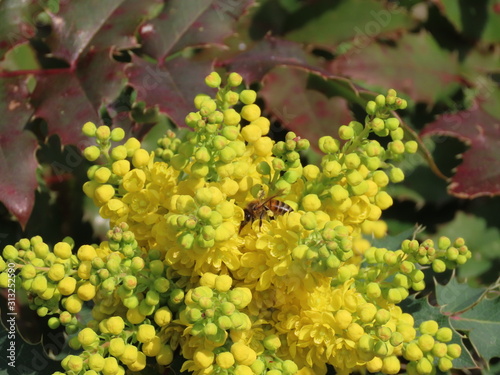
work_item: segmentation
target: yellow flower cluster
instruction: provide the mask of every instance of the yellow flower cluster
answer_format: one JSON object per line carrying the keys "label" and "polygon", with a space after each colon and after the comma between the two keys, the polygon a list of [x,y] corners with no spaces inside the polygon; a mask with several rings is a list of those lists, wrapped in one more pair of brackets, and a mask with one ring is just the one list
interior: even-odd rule
{"label": "yellow flower cluster", "polygon": [[[387,226],[380,220],[381,212],[392,205],[392,199],[383,189],[390,181],[399,183],[404,177],[402,171],[389,163],[389,159],[399,159],[404,152],[416,152],[416,145],[413,141],[402,143],[403,133],[398,120],[388,115],[388,110],[407,106],[392,90],[368,104],[367,111],[372,115],[364,126],[354,121],[341,127],[339,134],[345,143],[328,136],[321,139],[319,147],[325,154],[320,166],[301,166],[299,152],[310,145],[291,132],[283,142],[276,143],[266,136],[271,126],[255,103],[256,95],[253,90],[233,91],[241,82],[241,77],[232,72],[225,87],[220,87],[221,79],[215,72],[206,79],[208,87],[219,87],[214,99],[204,94],[196,97],[195,102],[198,112],[187,115],[186,123],[195,130],[178,139],[172,132],[160,140],[156,153],[147,153],[134,138],[111,151],[110,174],[97,169],[84,189],[99,207],[101,215],[115,225],[125,221],[145,252],[157,250],[171,280],[181,279],[187,290],[201,284],[220,290],[206,279],[226,276],[236,288],[248,290],[251,297],[247,304],[239,306],[245,318],[237,330],[234,322],[207,323],[201,328],[196,323],[224,308],[212,306],[212,288],[194,303],[177,323],[186,327],[180,341],[183,354],[188,360],[183,367],[198,374],[209,374],[217,367],[224,369],[233,368],[236,374],[256,373],[267,366],[266,356],[292,361],[301,374],[324,374],[329,363],[341,374],[361,368],[393,374],[399,371],[399,359],[405,346],[416,338],[412,317],[402,312],[379,288],[368,292],[357,288],[363,254],[371,245],[360,236],[365,233],[383,237]],[[387,148],[366,137],[370,131],[393,138]],[[232,303],[223,291],[216,300]],[[277,370],[287,374],[282,363]],[[240,100],[239,111],[232,108]],[[164,338],[173,333],[166,328]],[[235,317],[226,311],[224,317]]]}
{"label": "yellow flower cluster", "polygon": [[[324,155],[319,166],[301,164],[299,152],[309,148],[309,142],[290,132],[282,142],[269,139],[270,121],[261,115],[254,90],[237,90],[243,78],[232,72],[223,88],[217,72],[206,77],[207,86],[218,89],[213,98],[202,93],[193,100],[198,111],[187,115],[186,124],[193,129],[178,137],[172,131],[159,141],[155,152],[144,150],[134,137],[113,148],[111,142],[123,141],[124,131],[86,123],[82,132],[96,138],[97,146],[88,147],[83,154],[92,161],[104,158],[104,164],[90,167],[84,191],[100,209],[100,215],[111,222],[110,241],[97,246],[82,245],[74,257],[68,244],[60,242],[48,258],[71,259],[77,270],[72,274],[62,261],[52,265],[36,282],[30,281],[39,272],[28,263],[21,271],[28,289],[44,298],[48,283],[64,297],[60,323],[67,324],[87,300],[95,302],[89,327],[79,332],[75,346],[90,351],[88,357],[68,356],[62,366],[77,373],[87,368],[111,375],[125,372],[117,360],[135,372],[146,367],[146,356],[155,357],[158,365],[169,365],[177,348],[186,360],[182,369],[198,374],[272,375],[325,374],[329,364],[340,374],[366,370],[394,375],[400,371],[399,356],[411,361],[409,367],[420,374],[431,373],[437,365],[442,371],[451,367],[451,360],[459,355],[459,349],[445,346],[452,336],[429,323],[416,330],[412,316],[403,312],[396,304],[408,296],[408,289],[423,287],[423,273],[415,264],[431,264],[441,272],[453,264],[438,259],[454,252],[460,262],[471,256],[462,240],[440,242],[436,250],[432,242],[407,241],[396,252],[372,247],[362,234],[383,237],[387,229],[380,213],[392,205],[392,198],[383,190],[389,182],[400,182],[405,174],[390,162],[417,150],[415,141],[403,142],[403,129],[389,111],[407,106],[392,90],[368,103],[366,123],[352,122],[339,128],[339,140],[325,135],[318,144]],[[2,252],[5,259],[19,259],[17,249],[11,246]],[[369,133],[391,138],[386,147],[368,137]],[[95,331],[110,338],[105,350],[96,350],[101,345]],[[57,312],[60,295],[51,307]]]}

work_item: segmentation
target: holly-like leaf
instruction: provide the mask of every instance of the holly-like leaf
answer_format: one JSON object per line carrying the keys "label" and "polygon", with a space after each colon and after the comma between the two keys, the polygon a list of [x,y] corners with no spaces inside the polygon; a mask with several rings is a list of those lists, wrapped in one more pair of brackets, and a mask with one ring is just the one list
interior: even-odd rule
{"label": "holly-like leaf", "polygon": [[450,314],[454,314],[466,310],[475,304],[485,292],[485,288],[472,288],[467,284],[458,282],[456,278],[452,278],[447,285],[441,285],[436,282],[436,296],[438,304],[442,307],[441,311]]}
{"label": "holly-like leaf", "polygon": [[435,2],[443,14],[452,23],[456,30],[461,33],[469,39],[481,40],[482,43],[496,43],[500,42],[500,6],[497,0],[490,0],[478,2],[458,2],[454,0],[440,0]]}
{"label": "holly-like leaf", "polygon": [[132,48],[139,46],[133,34],[137,27],[148,15],[151,8],[160,4],[161,0],[150,0],[138,2],[133,0],[110,0],[105,2],[97,0],[80,1],[60,0],[60,11],[56,14],[51,14],[53,31],[48,39],[48,44],[51,48],[53,55],[62,59],[73,65],[91,45],[91,50],[98,51],[111,48],[118,49]]}
{"label": "holly-like leaf", "polygon": [[[340,2],[323,1],[315,2],[296,11],[294,15],[296,19],[289,21],[296,24],[305,23],[301,26],[286,34],[286,38],[297,42],[310,43],[328,49],[333,49],[338,44],[345,41],[353,41],[353,48],[358,49],[364,48],[369,41],[376,37],[380,37],[392,32],[400,30],[410,29],[414,26],[415,22],[404,8],[398,6],[392,2],[383,2],[359,0],[338,1]],[[306,18],[309,22],[300,22]]]}
{"label": "holly-like leaf", "polygon": [[253,4],[255,0],[192,0],[188,2],[181,0],[170,0],[166,4],[160,15],[156,18],[146,23],[140,28],[139,33],[143,43],[143,52],[162,62],[164,58],[189,46],[217,45],[223,47],[222,41],[233,33],[233,26],[236,20]]}
{"label": "holly-like leaf", "polygon": [[455,329],[468,332],[468,336],[476,350],[488,363],[492,357],[500,357],[500,313],[500,299],[495,299],[483,299],[477,304],[469,310],[457,316],[452,320],[452,324]]}
{"label": "holly-like leaf", "polygon": [[208,90],[203,79],[211,72],[212,67],[210,62],[198,62],[194,60],[190,60],[180,57],[170,61],[160,66],[135,57],[132,60],[132,64],[128,65],[126,72],[129,79],[129,83],[137,92],[137,100],[146,102],[148,106],[157,106],[160,111],[166,114],[180,127],[185,126],[184,118],[190,112],[196,110],[194,106],[193,99],[197,94]]}
{"label": "holly-like leaf", "polygon": [[35,157],[35,151],[38,145],[32,132],[22,130],[33,112],[28,100],[29,93],[25,81],[18,77],[0,79],[0,111],[3,117],[0,123],[0,177],[0,200],[4,203],[11,213],[15,215],[24,228],[33,209],[35,192],[37,184],[35,173],[38,164]]}
{"label": "holly-like leaf", "polygon": [[430,124],[421,132],[421,136],[430,135],[440,135],[456,137],[467,144],[470,148],[462,156],[464,161],[457,167],[448,189],[449,193],[461,198],[471,198],[488,195],[498,195],[500,191],[500,156],[498,152],[500,148],[500,109],[498,109],[498,101],[500,97],[500,90],[494,90],[486,100],[475,100],[470,109],[453,114],[446,114],[441,116],[434,122]]}
{"label": "holly-like leaf", "polygon": [[453,333],[451,343],[455,343],[460,345],[462,349],[462,353],[460,357],[453,360],[454,368],[472,368],[477,367],[469,352],[464,345],[460,336],[453,328],[450,317],[442,314],[440,307],[431,305],[427,297],[421,298],[416,298],[415,296],[411,296],[399,304],[405,313],[409,313],[413,316],[416,328],[423,322],[429,320],[433,320],[437,322],[440,327],[448,327],[452,329]]}
{"label": "holly-like leaf", "polygon": [[230,71],[236,71],[244,78],[246,82],[260,82],[267,73],[277,66],[288,66],[300,68],[320,75],[324,77],[330,77],[335,78],[327,70],[315,64],[310,54],[306,53],[301,45],[296,43],[271,37],[267,37],[244,52],[232,58],[219,62],[219,65],[224,66]]}
{"label": "holly-like leaf", "polygon": [[[28,375],[51,374],[62,369],[59,362],[54,361],[48,358],[45,353],[41,344],[32,345],[18,339],[12,340],[4,329],[0,326],[0,349],[5,355],[0,356],[0,366],[2,375]],[[10,350],[12,350],[14,361],[10,355]],[[11,349],[12,342],[16,343]]]}
{"label": "holly-like leaf", "polygon": [[102,105],[108,104],[115,99],[123,87],[125,75],[123,71],[124,65],[117,62],[110,57],[108,51],[89,52],[79,60],[75,69],[63,69],[52,71],[48,71],[44,74],[38,76],[37,84],[32,96],[32,102],[35,109],[35,115],[47,121],[49,135],[56,134],[60,137],[63,144],[79,144],[85,139],[81,133],[81,125],[88,121],[100,123],[99,110]]}
{"label": "holly-like leaf", "polygon": [[334,97],[328,98],[318,91],[306,89],[308,76],[307,72],[295,69],[283,68],[278,68],[266,76],[263,82],[264,86],[260,93],[266,102],[266,106],[281,123],[288,129],[309,140],[315,147],[319,138],[324,135],[336,136],[339,126],[349,123],[353,118],[348,108],[346,100],[340,97]]}
{"label": "holly-like leaf", "polygon": [[0,2],[0,59],[2,59],[7,51],[19,44],[24,43],[35,35],[36,31],[35,22],[36,14],[42,10],[38,1],[34,0],[4,0]]}
{"label": "holly-like leaf", "polygon": [[395,88],[399,94],[410,97],[412,101],[418,101],[432,103],[446,98],[458,89],[461,81],[457,56],[441,49],[437,43],[430,34],[423,32],[419,34],[407,34],[397,40],[395,46],[377,43],[372,43],[361,49],[352,50],[340,56],[331,63],[331,72],[352,78],[365,87],[369,86],[376,91],[384,91],[388,88]]}

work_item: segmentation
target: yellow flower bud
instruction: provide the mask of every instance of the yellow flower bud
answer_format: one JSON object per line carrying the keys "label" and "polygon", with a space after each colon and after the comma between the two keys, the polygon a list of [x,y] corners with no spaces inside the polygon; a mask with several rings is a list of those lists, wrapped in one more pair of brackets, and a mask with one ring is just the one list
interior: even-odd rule
{"label": "yellow flower bud", "polygon": [[320,209],[321,207],[321,202],[319,198],[316,194],[307,194],[302,200],[302,206],[305,211],[315,211]]}
{"label": "yellow flower bud", "polygon": [[129,322],[136,325],[141,323],[145,320],[146,316],[142,315],[139,311],[138,307],[135,308],[127,310],[126,317]]}
{"label": "yellow flower bud", "polygon": [[93,285],[88,281],[79,286],[77,293],[78,297],[84,301],[88,301],[93,299],[95,297],[96,293],[96,286]]}
{"label": "yellow flower bud", "polygon": [[265,117],[259,117],[251,122],[252,125],[257,125],[261,130],[261,134],[264,135],[268,134],[270,129],[270,121]]}
{"label": "yellow flower bud", "polygon": [[66,276],[68,277],[64,277],[58,284],[57,287],[59,291],[62,295],[69,295],[73,293],[76,287],[76,280],[72,277]]}
{"label": "yellow flower bud", "polygon": [[118,176],[125,176],[130,170],[130,162],[127,160],[118,160],[112,163],[112,172]]}
{"label": "yellow flower bud", "polygon": [[126,344],[125,347],[123,354],[120,357],[120,359],[124,364],[129,365],[133,363],[137,360],[138,356],[138,350],[136,346],[130,344]]}
{"label": "yellow flower bud", "polygon": [[72,253],[71,246],[66,242],[59,242],[55,244],[53,251],[56,256],[62,259],[68,259],[71,257]]}
{"label": "yellow flower bud", "polygon": [[213,352],[212,351],[201,349],[203,350],[198,350],[194,353],[193,358],[193,360],[197,366],[201,369],[203,369],[207,368],[212,365],[215,356]]}
{"label": "yellow flower bud", "polygon": [[96,134],[96,130],[97,128],[95,124],[91,122],[88,122],[84,124],[82,128],[82,133],[87,136],[90,137],[94,137]]}
{"label": "yellow flower bud", "polygon": [[148,165],[150,158],[150,156],[147,150],[143,149],[137,149],[134,153],[132,159],[132,164],[137,168],[144,167]]}
{"label": "yellow flower bud", "polygon": [[353,323],[348,326],[347,331],[347,336],[352,340],[356,342],[365,334],[363,327],[361,326],[357,323]]}
{"label": "yellow flower bud", "polygon": [[271,155],[272,152],[273,142],[269,137],[262,137],[254,143],[254,147],[256,155],[261,156],[267,156]]}
{"label": "yellow flower bud", "polygon": [[99,340],[97,335],[95,331],[88,327],[83,329],[78,333],[78,339],[81,344],[85,347],[85,346],[89,346],[95,343],[96,340]]}
{"label": "yellow flower bud", "polygon": [[109,168],[105,167],[101,167],[95,172],[94,176],[94,180],[99,183],[106,183],[109,179],[111,175],[111,171]]}
{"label": "yellow flower bud", "polygon": [[351,324],[352,320],[352,315],[349,311],[345,310],[339,310],[335,313],[335,317],[337,324],[338,324],[340,329],[345,329]]}
{"label": "yellow flower bud", "polygon": [[101,370],[103,375],[117,375],[118,373],[119,367],[116,358],[112,357],[106,357],[104,360],[104,366],[102,370]]}
{"label": "yellow flower bud", "polygon": [[235,111],[235,110],[231,108],[223,111],[224,120],[224,124],[232,126],[240,124],[241,118],[240,114]]}
{"label": "yellow flower bud", "polygon": [[261,111],[260,107],[255,104],[244,105],[241,111],[241,117],[248,121],[252,121],[256,120],[260,117],[261,113]]}
{"label": "yellow flower bud", "polygon": [[399,359],[395,356],[394,355],[383,358],[383,363],[381,371],[385,374],[398,374],[401,368],[401,365]]}
{"label": "yellow flower bud", "polygon": [[83,301],[76,295],[72,295],[67,298],[65,303],[64,306],[67,311],[73,314],[75,314],[81,311],[83,305]]}
{"label": "yellow flower bud", "polygon": [[255,351],[243,343],[241,342],[235,342],[231,347],[231,352],[235,359],[238,364],[250,366],[256,360],[257,356]]}
{"label": "yellow flower bud", "polygon": [[157,355],[158,355],[162,346],[160,337],[156,336],[152,339],[152,340],[144,344],[143,345],[141,350],[146,356],[153,357]]}
{"label": "yellow flower bud", "polygon": [[77,256],[79,260],[83,261],[87,260],[90,261],[94,259],[97,255],[96,251],[93,246],[87,245],[82,245],[79,249],[77,253]]}
{"label": "yellow flower bud", "polygon": [[216,357],[216,362],[218,366],[224,369],[228,369],[234,365],[235,361],[233,354],[229,352],[221,352],[223,353],[219,353]]}
{"label": "yellow flower bud", "polygon": [[52,264],[47,274],[47,277],[53,281],[58,281],[62,279],[65,275],[65,269],[64,265],[55,263],[57,264]]}
{"label": "yellow flower bud", "polygon": [[110,343],[108,349],[110,354],[115,357],[119,357],[124,353],[125,349],[125,341],[121,338],[114,338],[110,340]]}
{"label": "yellow flower bud", "polygon": [[443,328],[439,328],[436,333],[436,339],[444,343],[447,342],[451,341],[453,335],[453,331],[450,328],[446,327],[441,327]]}
{"label": "yellow flower bud", "polygon": [[392,206],[393,202],[392,198],[388,193],[384,191],[380,191],[375,197],[375,204],[383,210],[384,210]]}
{"label": "yellow flower bud", "polygon": [[173,352],[170,346],[168,345],[163,345],[160,350],[156,357],[157,362],[159,365],[166,366],[170,364],[173,360]]}
{"label": "yellow flower bud", "polygon": [[378,357],[375,357],[366,363],[366,367],[369,372],[375,373],[380,372],[383,366],[383,361],[382,359]]}
{"label": "yellow flower bud", "polygon": [[99,186],[94,193],[94,197],[97,203],[101,206],[103,205],[110,200],[114,196],[115,192],[114,186],[107,184]]}
{"label": "yellow flower bud", "polygon": [[132,157],[134,155],[135,151],[139,149],[141,145],[139,140],[137,140],[137,139],[133,137],[128,139],[127,140],[124,145],[127,151],[127,155],[128,157]]}
{"label": "yellow flower bud", "polygon": [[120,334],[123,330],[125,326],[124,319],[119,316],[114,316],[109,318],[106,322],[106,327],[110,333],[116,335]]}
{"label": "yellow flower bud", "polygon": [[96,146],[89,146],[84,149],[83,153],[86,159],[90,161],[95,161],[100,155],[100,149]]}
{"label": "yellow flower bud", "polygon": [[260,127],[256,125],[252,124],[249,124],[242,129],[241,132],[242,135],[245,140],[246,141],[251,143],[255,142],[262,137],[262,131]]}
{"label": "yellow flower bud", "polygon": [[150,341],[154,338],[156,334],[154,326],[149,324],[143,324],[139,326],[136,337],[138,341],[142,343],[146,343]]}

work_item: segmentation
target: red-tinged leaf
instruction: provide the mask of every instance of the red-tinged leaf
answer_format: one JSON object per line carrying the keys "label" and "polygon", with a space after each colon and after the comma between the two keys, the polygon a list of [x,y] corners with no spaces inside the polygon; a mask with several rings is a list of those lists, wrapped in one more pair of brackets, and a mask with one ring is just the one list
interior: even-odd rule
{"label": "red-tinged leaf", "polygon": [[31,0],[4,0],[0,2],[0,59],[3,58],[6,51],[21,43],[24,43],[35,35],[36,30],[35,25],[35,15],[41,10],[39,1]]}
{"label": "red-tinged leaf", "polygon": [[159,66],[141,59],[134,57],[131,64],[127,66],[126,73],[129,79],[129,83],[137,92],[137,100],[146,102],[148,106],[158,106],[158,109],[166,114],[180,127],[185,126],[184,118],[190,112],[196,110],[194,106],[193,100],[196,95],[202,92],[210,91],[204,83],[204,79],[212,70],[212,66],[210,62],[199,62],[191,59],[177,58]]}
{"label": "red-tinged leaf", "polygon": [[192,0],[188,2],[183,0],[170,0],[157,18],[146,23],[140,28],[139,33],[143,42],[143,51],[161,62],[166,57],[189,46],[217,45],[221,46],[224,39],[234,33],[233,25],[255,1],[251,0]]}
{"label": "red-tinged leaf", "polygon": [[331,73],[324,69],[314,64],[312,56],[305,52],[302,46],[296,43],[271,37],[267,37],[247,51],[237,55],[236,57],[219,62],[218,65],[225,66],[228,71],[234,71],[240,73],[247,83],[254,82],[260,82],[267,73],[277,66],[291,66],[301,68],[320,75],[324,77],[334,77]]}
{"label": "red-tinged leaf", "polygon": [[461,198],[473,198],[481,196],[491,196],[500,194],[500,149],[500,114],[497,107],[496,113],[492,113],[486,109],[500,99],[500,91],[497,90],[486,102],[476,101],[470,109],[453,114],[445,114],[429,125],[422,131],[421,136],[430,135],[440,135],[456,137],[471,147],[463,155],[463,161],[456,169],[456,173],[452,178],[448,189],[451,194]]}
{"label": "red-tinged leaf", "polygon": [[336,136],[338,129],[342,124],[346,124],[353,119],[345,99],[338,97],[328,98],[321,93],[313,90],[306,90],[308,72],[294,69],[278,68],[266,76],[263,82],[265,87],[259,93],[267,103],[266,107],[289,129],[293,131],[298,135],[309,140],[313,146],[317,146],[317,141],[321,136],[328,135]]}
{"label": "red-tinged leaf", "polygon": [[134,34],[137,27],[147,16],[151,7],[156,6],[162,2],[158,0],[137,1],[133,0],[109,0],[105,1],[93,0],[81,1],[61,0],[59,13],[51,15],[53,30],[48,40],[53,55],[65,60],[72,65],[83,53],[90,46],[96,50],[108,49],[112,47],[116,49],[138,47]]}
{"label": "red-tinged leaf", "polygon": [[34,205],[34,193],[37,185],[35,172],[38,164],[34,154],[38,144],[32,132],[22,130],[33,112],[27,100],[29,93],[25,84],[18,76],[11,78],[1,78],[0,83],[0,111],[3,117],[0,123],[0,177],[0,199],[8,209],[19,221],[23,227],[26,225]]}
{"label": "red-tinged leaf", "polygon": [[341,56],[333,61],[330,68],[333,73],[350,77],[364,86],[369,86],[375,91],[384,91],[388,88],[393,88],[417,101],[433,104],[435,102],[448,97],[460,87],[461,79],[459,73],[459,66],[456,55],[441,49],[430,34],[423,32],[419,34],[406,34],[397,41],[395,46],[390,46],[386,44],[372,43],[363,49],[356,49]]}
{"label": "red-tinged leaf", "polygon": [[81,126],[88,120],[100,124],[99,110],[102,105],[107,105],[117,97],[124,85],[124,64],[119,63],[112,59],[107,50],[96,51],[92,50],[79,59],[75,68],[46,71],[45,75],[38,76],[37,85],[32,96],[32,102],[35,108],[35,115],[46,120],[49,135],[56,134],[60,137],[63,144],[76,144],[82,148],[85,144],[80,142],[87,139],[81,134]]}

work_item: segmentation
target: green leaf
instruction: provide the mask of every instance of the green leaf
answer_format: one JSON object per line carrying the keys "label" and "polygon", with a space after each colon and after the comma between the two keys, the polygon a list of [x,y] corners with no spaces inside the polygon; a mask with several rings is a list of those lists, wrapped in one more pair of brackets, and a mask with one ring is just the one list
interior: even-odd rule
{"label": "green leaf", "polygon": [[[18,339],[19,337],[12,339],[5,330],[0,329],[0,350],[2,354],[0,357],[0,375],[30,375],[51,374],[56,371],[61,371],[62,369],[59,363],[50,359],[47,357],[41,344],[32,345]],[[15,362],[8,356],[12,347],[15,354]]]}
{"label": "green leaf", "polygon": [[466,310],[475,304],[485,292],[486,288],[473,288],[464,283],[459,283],[457,279],[453,276],[447,285],[442,285],[436,282],[436,296],[438,304],[441,308],[441,312],[453,314]]}
{"label": "green leaf", "polygon": [[379,2],[371,0],[344,0],[335,2],[329,1],[320,1],[298,10],[289,23],[302,25],[287,34],[286,38],[297,42],[310,43],[329,49],[343,41],[353,40],[355,49],[363,48],[368,41],[393,31],[413,28],[414,22],[405,9],[386,2]]}
{"label": "green leaf", "polygon": [[476,305],[469,310],[457,316],[451,321],[454,328],[462,331],[466,331],[474,347],[481,356],[488,362],[494,357],[500,357],[500,344],[499,340],[500,336],[500,299],[497,298],[493,299],[483,299]]}
{"label": "green leaf", "polygon": [[447,17],[457,30],[469,39],[481,40],[482,43],[496,43],[500,42],[500,7],[497,0],[492,0],[469,2],[450,0],[441,0],[439,9]]}

